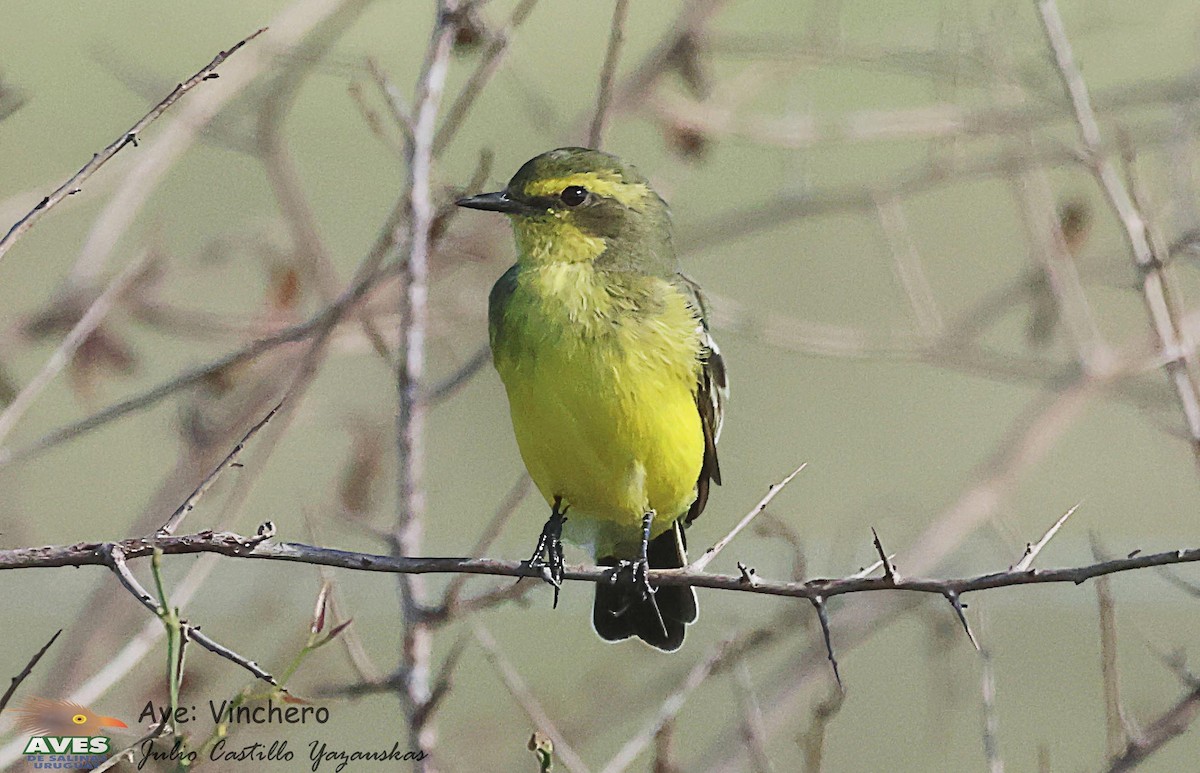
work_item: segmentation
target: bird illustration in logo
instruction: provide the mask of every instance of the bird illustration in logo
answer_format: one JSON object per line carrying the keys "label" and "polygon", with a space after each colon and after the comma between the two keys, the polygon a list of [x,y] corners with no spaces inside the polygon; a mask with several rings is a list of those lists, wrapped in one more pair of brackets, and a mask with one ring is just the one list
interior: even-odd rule
{"label": "bird illustration in logo", "polygon": [[19,728],[33,736],[95,736],[101,734],[101,727],[127,728],[126,723],[113,717],[98,715],[82,705],[70,701],[31,697],[20,707],[14,710]]}

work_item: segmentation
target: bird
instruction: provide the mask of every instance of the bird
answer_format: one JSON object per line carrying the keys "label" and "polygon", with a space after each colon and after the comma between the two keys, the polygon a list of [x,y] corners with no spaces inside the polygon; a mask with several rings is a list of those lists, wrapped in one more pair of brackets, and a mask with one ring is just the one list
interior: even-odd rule
{"label": "bird", "polygon": [[562,576],[562,538],[591,550],[597,565],[614,568],[595,588],[592,623],[602,640],[619,641],[634,637],[665,653],[680,649],[687,627],[697,619],[698,604],[691,586],[651,586],[647,570],[687,566],[685,529],[706,507],[711,485],[722,483],[716,450],[728,387],[724,360],[709,330],[709,317],[700,287],[681,273],[673,247],[669,208],[637,168],[608,153],[582,147],[564,147],[544,152],[522,165],[503,190],[458,199],[458,206],[507,214],[515,235],[517,261],[496,282],[489,295],[489,340],[493,362],[507,393],[514,434],[526,469],[551,511],[529,564],[555,586],[555,604]]}
{"label": "bird", "polygon": [[102,727],[128,728],[126,724],[120,720],[112,717],[98,715],[82,705],[69,701],[30,697],[15,711],[19,716],[18,727],[29,734],[39,736],[98,736]]}

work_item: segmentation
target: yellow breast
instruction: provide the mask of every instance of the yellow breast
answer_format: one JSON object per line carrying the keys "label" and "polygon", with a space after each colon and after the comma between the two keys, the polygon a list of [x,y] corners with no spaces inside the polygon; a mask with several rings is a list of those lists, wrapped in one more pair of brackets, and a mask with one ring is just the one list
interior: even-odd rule
{"label": "yellow breast", "polygon": [[597,271],[590,262],[535,266],[519,271],[513,292],[493,324],[501,327],[494,350],[496,365],[508,392],[516,439],[530,475],[548,503],[559,497],[568,505],[567,537],[593,545],[598,555],[635,556],[644,511],[655,510],[654,537],[685,512],[693,500],[704,451],[703,435],[695,400],[700,347],[696,316],[681,293],[665,280],[641,276],[614,277]]}

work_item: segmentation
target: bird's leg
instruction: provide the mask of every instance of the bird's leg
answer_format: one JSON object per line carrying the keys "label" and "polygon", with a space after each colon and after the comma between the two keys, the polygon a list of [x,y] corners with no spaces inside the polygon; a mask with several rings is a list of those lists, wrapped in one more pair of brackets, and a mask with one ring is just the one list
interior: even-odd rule
{"label": "bird's leg", "polygon": [[634,568],[634,582],[642,587],[643,598],[652,597],[654,591],[648,580],[648,572],[649,568],[648,553],[652,524],[655,514],[655,510],[648,510],[643,516],[642,529],[639,556]]}
{"label": "bird's leg", "polygon": [[640,587],[642,600],[652,599],[655,590],[650,584],[648,578],[649,563],[648,558],[649,543],[653,520],[656,514],[654,510],[649,510],[643,514],[641,539],[638,558],[634,560],[620,560],[610,581],[615,583],[619,575],[625,571],[629,571],[633,582]]}
{"label": "bird's leg", "polygon": [[639,557],[634,561],[622,561],[622,568],[627,567],[631,568],[632,580],[640,591],[641,599],[652,606],[664,636],[668,634],[655,597],[656,590],[650,583],[648,577],[649,566],[648,553],[653,520],[656,514],[654,510],[648,510],[643,514],[642,531],[639,552]]}
{"label": "bird's leg", "polygon": [[544,526],[533,554],[528,562],[530,568],[540,569],[541,578],[554,587],[554,595],[553,608],[557,607],[564,569],[564,559],[561,537],[563,525],[566,520],[565,514],[570,505],[561,508],[561,497],[555,496],[551,515]]}

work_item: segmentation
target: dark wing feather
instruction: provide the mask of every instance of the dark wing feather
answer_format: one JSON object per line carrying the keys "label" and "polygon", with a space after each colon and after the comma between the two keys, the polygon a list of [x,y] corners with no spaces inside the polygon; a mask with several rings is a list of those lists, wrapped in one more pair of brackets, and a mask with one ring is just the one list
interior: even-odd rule
{"label": "dark wing feather", "polygon": [[724,360],[709,330],[709,318],[706,305],[700,289],[695,283],[680,274],[678,278],[679,285],[686,293],[697,312],[702,340],[701,364],[695,397],[705,441],[704,458],[696,486],[697,495],[684,520],[685,525],[689,524],[701,514],[706,506],[711,484],[722,484],[716,447],[723,423],[724,403],[728,393],[728,384]]}

